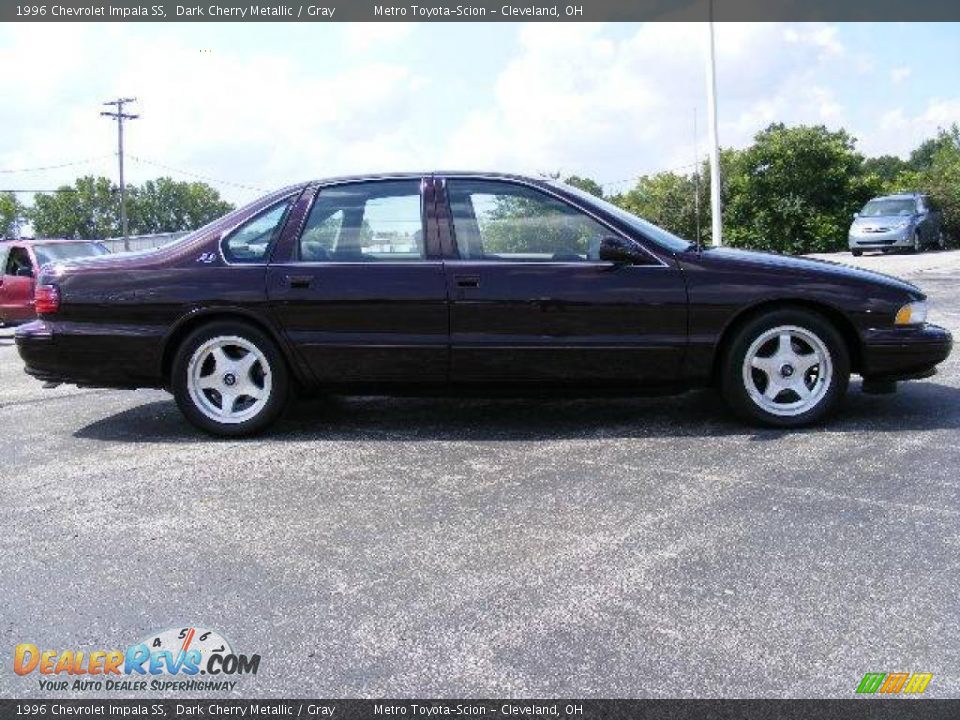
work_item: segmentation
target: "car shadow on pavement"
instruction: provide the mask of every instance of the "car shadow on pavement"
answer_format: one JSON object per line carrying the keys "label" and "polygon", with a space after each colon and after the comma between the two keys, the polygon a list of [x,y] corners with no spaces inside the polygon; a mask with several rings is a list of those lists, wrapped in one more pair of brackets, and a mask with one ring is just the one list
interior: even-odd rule
{"label": "car shadow on pavement", "polygon": [[[878,396],[862,394],[858,383],[851,387],[841,412],[823,426],[791,431],[751,428],[732,417],[715,392],[697,391],[666,398],[613,398],[573,400],[335,397],[297,401],[274,427],[249,441],[405,441],[428,440],[459,441],[511,441],[630,438],[747,436],[756,441],[771,441],[792,433],[839,432],[896,432],[960,428],[960,388],[926,382],[904,384],[895,395]],[[102,441],[163,443],[208,441],[212,438],[194,429],[180,414],[173,400],[147,403],[98,420],[76,431],[74,437]]]}

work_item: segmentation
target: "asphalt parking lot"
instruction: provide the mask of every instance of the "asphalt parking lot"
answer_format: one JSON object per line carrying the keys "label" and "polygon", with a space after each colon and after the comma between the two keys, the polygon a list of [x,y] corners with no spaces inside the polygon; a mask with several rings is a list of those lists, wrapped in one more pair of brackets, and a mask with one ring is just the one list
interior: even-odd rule
{"label": "asphalt parking lot", "polygon": [[[339,399],[302,402],[270,436],[244,441],[212,441],[185,424],[168,394],[150,391],[46,390],[23,374],[10,331],[0,329],[0,596],[0,696],[83,696],[39,690],[36,677],[16,677],[11,668],[14,645],[25,642],[61,649],[124,648],[159,629],[194,624],[222,631],[237,651],[262,655],[259,674],[241,679],[232,694],[257,697],[563,696],[568,697],[850,697],[864,672],[933,672],[927,696],[960,696],[960,361],[956,352],[933,379],[903,384],[895,396],[866,396],[853,382],[842,414],[825,427],[797,432],[757,431],[733,421],[713,393],[695,392],[677,398],[581,401]],[[960,251],[918,255],[835,259],[892,272],[918,283],[934,302],[930,319],[960,333]]]}

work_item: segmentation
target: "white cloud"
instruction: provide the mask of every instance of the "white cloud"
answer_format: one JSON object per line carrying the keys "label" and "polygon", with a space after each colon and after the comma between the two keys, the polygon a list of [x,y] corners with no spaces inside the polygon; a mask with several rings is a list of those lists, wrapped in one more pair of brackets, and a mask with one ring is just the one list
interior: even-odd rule
{"label": "white cloud", "polygon": [[[141,119],[130,122],[127,129],[128,177],[132,183],[167,172],[163,169],[136,162],[139,157],[229,181],[271,189],[296,180],[348,172],[363,172],[404,165],[423,154],[418,106],[426,80],[403,64],[365,57],[326,71],[322,63],[277,52],[258,52],[224,43],[203,54],[174,31],[121,33],[79,24],[28,29],[0,45],[0,65],[13,68],[25,57],[31,57],[29,73],[4,73],[0,80],[0,95],[18,100],[0,111],[6,136],[0,150],[0,168],[32,167],[99,155],[108,156],[91,166],[65,168],[61,173],[45,173],[29,184],[48,187],[71,180],[83,171],[114,175],[115,124],[99,116],[101,101],[119,95],[136,95]],[[250,193],[223,185],[220,191],[237,201],[250,200]],[[64,48],[63,55],[35,51],[40,46]],[[31,178],[17,177],[20,184]]]}
{"label": "white cloud", "polygon": [[[522,31],[520,52],[499,75],[495,88],[495,105],[473,111],[450,140],[449,153],[459,165],[508,168],[526,171],[605,172],[602,181],[686,165],[694,161],[693,118],[695,107],[699,117],[699,148],[705,151],[705,27],[700,24],[654,23],[640,26],[634,34],[617,42],[595,25],[566,25],[563,32],[533,24]],[[833,27],[748,23],[722,23],[717,26],[716,44],[721,105],[721,142],[726,146],[744,146],[758,130],[775,121],[818,123],[840,127],[847,119],[843,102],[827,84],[830,75],[823,70],[846,61],[847,52]]]}
{"label": "white cloud", "polygon": [[881,115],[879,121],[871,131],[861,133],[860,149],[868,155],[893,154],[904,158],[923,141],[935,135],[939,129],[946,129],[960,120],[960,98],[946,99],[936,97],[914,113],[904,108],[894,108]]}
{"label": "white cloud", "polygon": [[911,68],[906,66],[893,68],[890,72],[890,78],[893,83],[898,84],[909,78],[912,72]]}
{"label": "white cloud", "polygon": [[[223,28],[209,35],[202,53],[182,26],[46,24],[0,28],[0,66],[17,68],[29,57],[29,70],[0,74],[0,96],[13,100],[0,105],[0,168],[29,167],[100,155],[94,164],[15,179],[44,187],[71,181],[82,170],[114,175],[115,125],[98,115],[101,101],[120,94],[137,94],[143,119],[129,124],[129,154],[222,179],[269,189],[298,179],[344,173],[441,167],[574,172],[609,181],[691,164],[694,157],[693,115],[697,110],[699,152],[706,150],[704,59],[706,26],[693,23],[657,23],[619,27],[594,24],[530,24],[519,27],[517,43],[506,60],[452,58],[459,79],[460,62],[473,83],[449,101],[435,64],[407,47],[416,39],[418,49],[450,31],[442,24],[366,23],[317,29],[291,25],[283,35],[302,40],[293,50],[271,33],[260,42],[257,28]],[[908,153],[921,140],[960,117],[960,97],[933,99],[915,107],[879,111],[890,101],[874,92],[850,94],[877,62],[859,47],[848,48],[834,25],[720,22],[716,27],[721,143],[741,147],[770,122],[813,123],[852,129],[865,153]],[[132,183],[166,171],[131,160],[128,166]],[[516,26],[496,37],[501,59]],[[250,198],[250,192],[221,187],[234,202]],[[490,39],[492,30],[480,28],[476,37]],[[56,46],[57,54],[36,51]]]}

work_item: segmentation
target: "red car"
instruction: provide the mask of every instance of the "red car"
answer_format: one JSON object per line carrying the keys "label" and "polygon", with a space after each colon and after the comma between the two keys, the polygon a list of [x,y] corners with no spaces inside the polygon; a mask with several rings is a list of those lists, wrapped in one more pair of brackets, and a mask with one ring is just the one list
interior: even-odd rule
{"label": "red car", "polygon": [[34,293],[35,279],[41,267],[47,264],[63,260],[72,260],[84,257],[108,254],[109,250],[100,242],[74,240],[34,239],[0,241],[0,323],[7,325],[29,321],[35,317],[34,304]]}

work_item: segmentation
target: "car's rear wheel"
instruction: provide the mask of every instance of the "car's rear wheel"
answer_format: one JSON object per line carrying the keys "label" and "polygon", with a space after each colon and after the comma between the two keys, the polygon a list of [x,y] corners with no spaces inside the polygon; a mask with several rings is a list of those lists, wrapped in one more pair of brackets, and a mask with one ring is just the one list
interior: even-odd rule
{"label": "car's rear wheel", "polygon": [[289,385],[287,369],[278,349],[272,340],[257,328],[241,322],[216,322],[202,327],[190,335],[181,345],[173,362],[171,384],[178,406],[189,421],[204,431],[223,436],[242,436],[259,432],[276,420],[286,404]]}
{"label": "car's rear wheel", "polygon": [[722,367],[721,388],[725,400],[738,415],[749,421],[775,427],[798,427],[819,421],[835,410],[846,391],[849,380],[849,353],[842,337],[826,318],[816,313],[801,309],[784,309],[770,312],[750,320],[737,332],[728,346]]}

